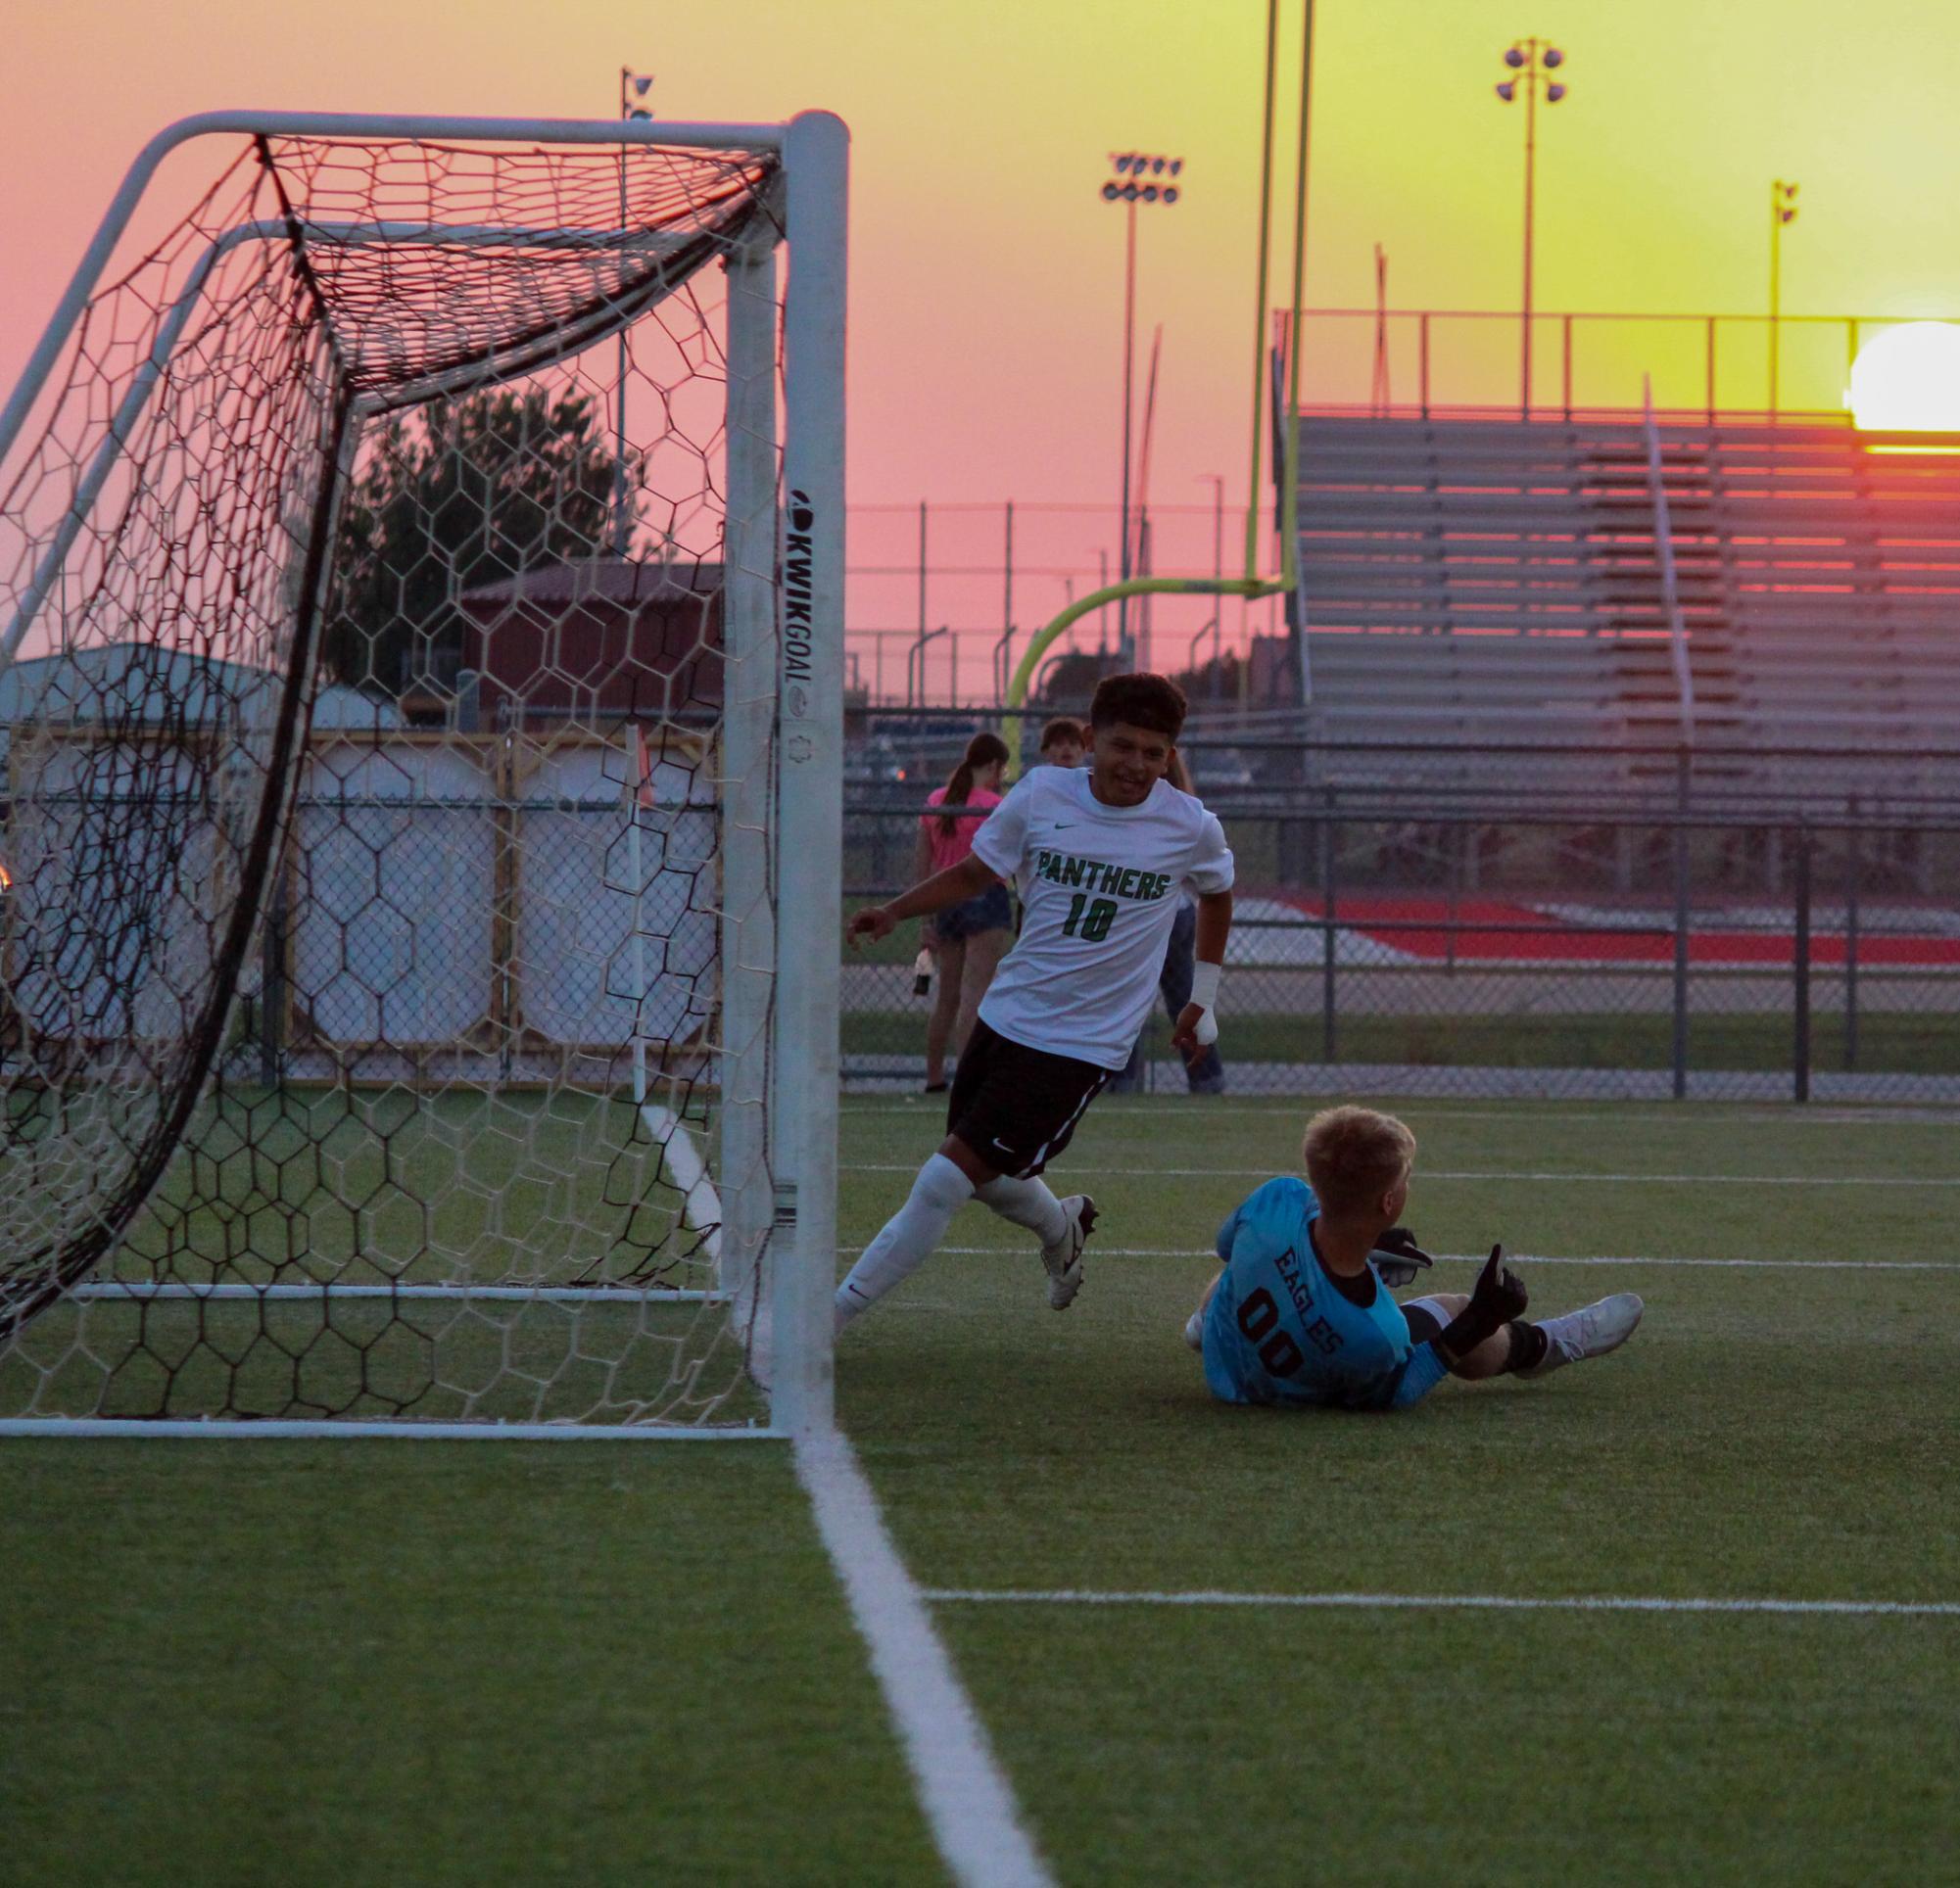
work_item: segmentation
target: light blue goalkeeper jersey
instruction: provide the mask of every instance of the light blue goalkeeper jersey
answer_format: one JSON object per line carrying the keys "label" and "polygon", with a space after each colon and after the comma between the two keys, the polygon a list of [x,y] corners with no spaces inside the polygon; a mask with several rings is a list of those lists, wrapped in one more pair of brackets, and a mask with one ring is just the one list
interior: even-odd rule
{"label": "light blue goalkeeper jersey", "polygon": [[1448,1372],[1432,1342],[1413,1346],[1403,1311],[1370,1270],[1374,1296],[1365,1307],[1345,1298],[1324,1270],[1313,1243],[1312,1225],[1321,1209],[1312,1189],[1299,1178],[1281,1177],[1263,1184],[1224,1220],[1216,1247],[1225,1269],[1211,1301],[1203,1330],[1203,1358],[1208,1384],[1217,1396],[1230,1402],[1379,1410],[1410,1407]]}

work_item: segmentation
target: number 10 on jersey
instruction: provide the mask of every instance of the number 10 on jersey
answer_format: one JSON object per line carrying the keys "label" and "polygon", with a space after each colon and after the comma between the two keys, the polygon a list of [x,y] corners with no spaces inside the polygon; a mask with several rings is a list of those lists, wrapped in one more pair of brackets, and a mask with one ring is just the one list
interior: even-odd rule
{"label": "number 10 on jersey", "polygon": [[1118,909],[1116,901],[1100,898],[1090,902],[1086,893],[1076,891],[1072,898],[1070,911],[1063,927],[1063,935],[1077,936],[1087,941],[1098,942],[1106,938]]}

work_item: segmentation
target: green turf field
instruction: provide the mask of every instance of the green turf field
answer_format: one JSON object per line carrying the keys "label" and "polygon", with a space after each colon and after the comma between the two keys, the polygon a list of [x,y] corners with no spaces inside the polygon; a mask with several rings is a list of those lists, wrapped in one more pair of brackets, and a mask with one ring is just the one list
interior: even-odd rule
{"label": "green turf field", "polygon": [[[1960,1614],[1491,1611],[1286,1605],[1325,1594],[1960,1602],[1952,1410],[1960,1391],[1960,1201],[1953,1116],[1774,1109],[1411,1105],[1422,1155],[1410,1218],[1433,1251],[1476,1253],[1503,1237],[1547,1312],[1621,1288],[1646,1296],[1649,1320],[1625,1352],[1535,1385],[1446,1386],[1405,1417],[1239,1412],[1212,1403],[1179,1338],[1217,1220],[1260,1176],[1290,1166],[1305,1109],[1285,1103],[1102,1102],[1057,1173],[1105,1206],[1083,1297],[1056,1317],[1023,1238],[970,1207],[945,1252],[848,1333],[838,1355],[838,1411],[1056,1878],[1065,1882],[1921,1882],[1952,1878]],[[766,1442],[634,1446],[0,1442],[0,1765],[11,1812],[0,1881],[910,1882],[945,1879],[868,1666],[782,1447]],[[901,1195],[939,1124],[923,1101],[845,1105],[842,1241],[859,1246]],[[1153,1604],[1210,1590],[1250,1604]],[[1004,1594],[1133,1595],[1111,1604]]]}

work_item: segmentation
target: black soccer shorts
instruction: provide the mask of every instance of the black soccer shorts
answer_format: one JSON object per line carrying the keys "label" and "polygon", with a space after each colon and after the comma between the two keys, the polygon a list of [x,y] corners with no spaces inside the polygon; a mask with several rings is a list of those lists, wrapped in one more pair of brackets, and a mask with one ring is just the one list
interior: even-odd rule
{"label": "black soccer shorts", "polygon": [[979,1018],[958,1063],[948,1099],[948,1131],[998,1172],[1020,1178],[1032,1178],[1066,1148],[1088,1106],[1116,1072],[1085,1062],[1030,1048],[997,1034]]}

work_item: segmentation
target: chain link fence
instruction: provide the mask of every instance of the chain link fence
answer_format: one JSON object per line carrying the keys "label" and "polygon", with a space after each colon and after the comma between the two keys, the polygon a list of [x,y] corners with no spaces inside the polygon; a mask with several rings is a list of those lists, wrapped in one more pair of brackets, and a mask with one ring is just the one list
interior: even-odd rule
{"label": "chain link fence", "polygon": [[[1238,861],[1236,912],[1220,1012],[1228,1089],[1236,1093],[1960,1103],[1960,754],[1738,750],[1333,746],[1272,739],[1187,746],[1203,794],[1223,821]],[[842,1028],[847,1082],[904,1089],[921,1080],[927,1005],[912,994],[917,929],[907,925],[873,959],[845,956]],[[845,880],[855,901],[888,898],[908,882],[918,809],[939,772],[936,731],[921,732],[907,780],[859,781],[847,791]],[[1143,1034],[1144,1086],[1181,1094],[1184,1078],[1161,1013]]]}

